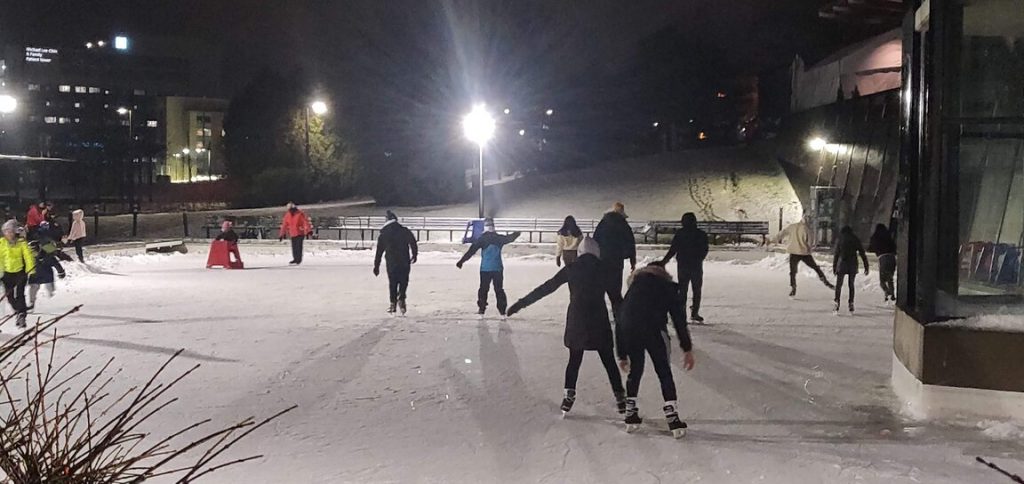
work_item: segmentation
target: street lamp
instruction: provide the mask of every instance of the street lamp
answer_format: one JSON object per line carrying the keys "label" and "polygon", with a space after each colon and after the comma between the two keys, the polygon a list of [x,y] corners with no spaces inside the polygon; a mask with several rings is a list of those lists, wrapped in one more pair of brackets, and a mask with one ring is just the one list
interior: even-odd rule
{"label": "street lamp", "polygon": [[328,111],[328,106],[324,101],[316,100],[309,105],[304,109],[305,133],[305,151],[307,163],[311,163],[310,144],[310,109],[317,116],[324,116]]}
{"label": "street lamp", "polygon": [[16,98],[10,95],[0,95],[0,114],[10,114],[16,111],[18,103]]}
{"label": "street lamp", "polygon": [[463,120],[463,127],[466,138],[478,145],[479,151],[479,218],[484,218],[484,175],[483,154],[484,146],[489,140],[493,138],[496,126],[494,118],[488,113],[484,104],[478,104],[473,107],[472,111],[465,116]]}
{"label": "street lamp", "polygon": [[[128,130],[129,140],[127,152],[127,157],[129,160],[133,159],[134,145],[133,120],[134,109],[132,108],[122,106],[117,108],[116,111],[120,116],[128,116]],[[130,175],[131,182],[130,183],[130,187],[132,191],[132,197],[135,198],[135,177],[134,173],[135,169],[130,164],[129,168],[132,173]]]}
{"label": "street lamp", "polygon": [[194,177],[192,170],[192,157],[190,156],[191,150],[187,147],[182,150],[182,155],[186,158],[187,170],[186,175],[188,184],[192,182]]}

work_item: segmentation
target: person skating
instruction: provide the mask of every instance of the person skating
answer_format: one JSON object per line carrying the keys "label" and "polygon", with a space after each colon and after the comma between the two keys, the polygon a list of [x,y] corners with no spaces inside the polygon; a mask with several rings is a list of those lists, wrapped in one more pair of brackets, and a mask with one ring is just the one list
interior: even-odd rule
{"label": "person skating", "polygon": [[480,270],[480,284],[478,292],[478,314],[484,315],[488,304],[488,295],[490,286],[493,285],[498,311],[502,316],[506,316],[507,298],[503,285],[504,280],[503,275],[502,249],[504,245],[514,242],[522,233],[515,232],[509,235],[500,235],[496,233],[493,219],[487,217],[484,222],[485,232],[475,241],[456,265],[460,269],[477,251],[482,251]]}
{"label": "person skating", "polygon": [[398,217],[390,210],[385,213],[387,221],[381,229],[377,244],[373,270],[374,276],[379,276],[382,257],[386,260],[386,269],[389,281],[389,289],[390,305],[388,311],[389,315],[395,313],[396,309],[404,315],[407,311],[406,301],[408,284],[410,279],[411,265],[416,263],[418,255],[418,247],[416,239],[412,232],[398,222]]}
{"label": "person skating", "polygon": [[564,284],[568,284],[570,296],[563,342],[569,353],[569,359],[565,371],[564,392],[561,410],[569,413],[576,399],[576,387],[579,371],[585,351],[597,351],[608,376],[619,412],[625,412],[625,392],[615,360],[613,335],[605,301],[605,289],[601,280],[600,249],[595,240],[587,238],[581,242],[577,261],[562,268],[556,275],[511,306],[508,312],[510,316],[521,311],[530,305],[553,293]]}
{"label": "person skating", "polygon": [[294,203],[289,202],[281,224],[279,239],[283,241],[286,237],[290,239],[293,257],[289,264],[294,265],[298,265],[302,263],[303,257],[303,244],[306,237],[311,234],[312,228],[309,220],[305,213],[298,208]]}
{"label": "person skating", "polygon": [[787,242],[787,251],[789,255],[790,283],[791,288],[790,297],[796,296],[797,290],[796,276],[799,265],[802,262],[815,271],[823,284],[830,289],[834,290],[835,286],[830,282],[825,274],[815,261],[812,254],[811,232],[805,221],[802,220],[788,226],[773,237],[771,242],[778,243]]}
{"label": "person skating", "polygon": [[878,257],[880,285],[884,292],[886,303],[896,300],[895,291],[894,280],[897,264],[897,249],[896,244],[888,228],[883,224],[877,224],[875,230],[870,239],[868,251],[874,253]]}
{"label": "person skating", "polygon": [[70,242],[74,247],[79,262],[84,263],[84,257],[83,246],[87,236],[85,218],[85,213],[82,209],[77,209],[72,212],[72,223],[68,234],[65,239],[65,242]]}
{"label": "person skating", "polygon": [[850,226],[844,226],[841,230],[834,251],[834,272],[837,277],[835,288],[835,312],[839,312],[844,277],[848,280],[849,297],[848,295],[849,312],[854,312],[855,296],[855,279],[859,270],[858,261],[858,255],[864,266],[864,275],[869,274],[869,266],[867,257],[861,241],[854,233]]}
{"label": "person skating", "polygon": [[611,303],[613,315],[617,318],[623,298],[622,293],[623,280],[624,260],[629,259],[631,273],[636,267],[636,254],[635,239],[632,227],[628,224],[624,206],[621,202],[616,202],[611,211],[605,214],[595,230],[593,238],[597,241],[600,247],[602,256],[602,278],[605,284],[608,297]]}
{"label": "person skating", "polygon": [[58,256],[60,250],[52,240],[41,240],[36,243],[35,271],[28,278],[28,286],[27,310],[34,310],[37,296],[41,288],[46,289],[47,297],[52,297],[55,291],[55,281],[54,272],[61,279],[65,278],[66,274]]}
{"label": "person skating", "polygon": [[3,236],[0,240],[0,258],[4,271],[2,279],[6,298],[16,315],[16,325],[20,328],[26,327],[27,309],[25,298],[25,291],[28,278],[35,270],[35,257],[25,238],[21,237],[19,233],[21,229],[16,220],[9,220],[0,227]]}
{"label": "person skating", "polygon": [[574,217],[570,215],[566,217],[557,235],[556,252],[556,266],[561,266],[563,261],[567,265],[573,263],[577,259],[579,245],[583,238],[583,234]]}
{"label": "person skating", "polygon": [[663,408],[670,429],[676,438],[682,437],[687,425],[678,416],[677,393],[670,364],[670,340],[667,329],[668,317],[672,319],[683,354],[683,366],[688,371],[694,367],[695,361],[684,311],[679,299],[679,289],[661,262],[655,262],[631,275],[629,288],[624,299],[621,318],[616,325],[617,355],[622,369],[628,373],[626,385],[627,398],[624,422],[630,432],[642,423],[637,404],[637,398],[645,364],[645,353],[650,356],[651,362],[659,379],[665,404]]}
{"label": "person skating", "polygon": [[692,286],[691,320],[698,323],[704,322],[704,318],[700,315],[703,281],[703,263],[709,252],[709,247],[707,234],[697,226],[696,214],[688,212],[681,217],[681,228],[674,236],[669,250],[661,262],[666,266],[674,256],[677,262],[679,285],[681,299],[685,307],[688,290]]}

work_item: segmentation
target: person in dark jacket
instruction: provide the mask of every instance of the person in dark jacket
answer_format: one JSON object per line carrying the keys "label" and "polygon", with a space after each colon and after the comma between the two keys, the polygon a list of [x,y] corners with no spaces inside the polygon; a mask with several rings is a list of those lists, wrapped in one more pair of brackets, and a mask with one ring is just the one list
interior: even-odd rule
{"label": "person in dark jacket", "polygon": [[607,294],[612,306],[613,313],[617,319],[619,311],[623,299],[622,295],[624,260],[629,259],[631,273],[636,267],[636,250],[634,233],[627,221],[624,206],[621,202],[615,202],[612,210],[604,215],[595,230],[593,238],[599,243],[602,256],[602,278],[605,284]]}
{"label": "person in dark jacket", "polygon": [[688,212],[683,215],[681,219],[682,228],[674,235],[669,251],[663,259],[662,264],[666,264],[675,256],[677,263],[680,293],[682,301],[685,307],[689,286],[692,286],[693,296],[691,308],[691,320],[699,323],[704,321],[700,314],[703,280],[703,263],[709,251],[709,247],[707,234],[697,226],[697,219],[694,213]]}
{"label": "person in dark jacket", "polygon": [[599,245],[592,239],[586,238],[581,242],[577,261],[564,267],[552,278],[509,307],[509,316],[515,314],[532,304],[553,293],[564,284],[569,284],[570,298],[563,341],[569,352],[569,359],[565,372],[563,401],[561,406],[562,412],[570,412],[576,398],[576,387],[579,371],[585,351],[597,351],[606,370],[620,414],[625,411],[625,393],[620,374],[615,362],[613,334],[605,300],[605,289],[600,279],[601,269]]}
{"label": "person in dark jacket", "polygon": [[885,294],[885,302],[896,301],[894,280],[897,264],[897,249],[896,244],[889,229],[883,224],[877,224],[875,230],[870,239],[868,251],[874,253],[878,258],[880,284]]}
{"label": "person in dark jacket", "polygon": [[496,233],[493,219],[487,218],[484,223],[485,227],[484,233],[475,241],[456,265],[460,269],[477,252],[482,250],[480,270],[480,284],[478,292],[478,314],[485,314],[488,303],[488,295],[491,285],[493,284],[499,314],[506,316],[507,298],[503,285],[503,264],[501,252],[504,245],[514,242],[522,233],[516,232],[509,235],[500,235]]}
{"label": "person in dark jacket", "polygon": [[57,255],[60,251],[55,242],[51,240],[42,240],[29,243],[33,246],[36,256],[35,272],[28,276],[28,287],[27,310],[33,310],[39,290],[45,288],[48,296],[52,297],[55,291],[55,283],[54,272],[61,280],[66,277],[65,271]]}
{"label": "person in dark jacket", "polygon": [[398,217],[390,210],[385,213],[387,221],[381,229],[377,244],[373,272],[375,276],[379,276],[382,257],[386,259],[390,301],[388,312],[392,314],[396,312],[396,307],[404,315],[407,310],[406,301],[408,284],[410,279],[411,265],[416,263],[418,255],[418,247],[416,239],[412,232],[398,222]]}
{"label": "person in dark jacket", "polygon": [[661,262],[655,262],[630,276],[630,285],[623,304],[621,317],[616,326],[617,354],[623,370],[628,372],[626,387],[627,403],[625,422],[629,427],[643,423],[638,413],[637,398],[645,363],[645,353],[650,356],[651,362],[660,381],[665,404],[663,408],[669,423],[670,428],[677,437],[686,426],[678,417],[677,406],[677,395],[670,364],[670,340],[667,330],[668,317],[672,319],[684,356],[684,368],[688,371],[694,367],[693,347],[686,322],[685,313],[679,299],[679,289]]}
{"label": "person in dark jacket", "polygon": [[239,241],[239,237],[237,233],[233,230],[233,224],[230,220],[226,220],[222,222],[221,227],[222,231],[216,236],[215,240],[220,241],[224,241],[235,244]]}
{"label": "person in dark jacket", "polygon": [[855,291],[855,278],[859,270],[858,255],[863,262],[865,276],[869,273],[868,260],[861,241],[853,232],[852,227],[844,226],[841,230],[836,245],[834,255],[834,272],[837,277],[837,281],[835,285],[835,312],[839,311],[844,277],[848,279],[849,293],[849,311],[854,313]]}

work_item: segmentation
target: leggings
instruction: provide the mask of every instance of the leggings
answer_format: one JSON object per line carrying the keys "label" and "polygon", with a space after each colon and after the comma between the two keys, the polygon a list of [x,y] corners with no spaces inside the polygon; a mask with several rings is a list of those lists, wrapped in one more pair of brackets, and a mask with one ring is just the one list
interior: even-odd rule
{"label": "leggings", "polygon": [[853,273],[849,274],[837,274],[837,281],[835,287],[835,303],[840,303],[844,278],[848,278],[849,298],[849,303],[853,304],[855,300],[855,282],[856,274]]}
{"label": "leggings", "polygon": [[641,347],[635,348],[629,352],[630,371],[627,378],[626,389],[628,398],[637,398],[640,384],[644,372],[645,360],[645,352],[649,355],[661,385],[662,394],[665,401],[677,401],[677,393],[669,359],[669,346],[670,342],[666,332],[661,332],[661,342],[653,338]]}
{"label": "leggings", "polygon": [[[614,355],[613,348],[597,350],[608,376],[610,384],[614,393],[621,394],[624,390],[621,377]],[[565,383],[564,388],[574,390],[576,387],[580,368],[584,355],[585,350],[579,349],[569,349],[569,359],[565,373]]]}

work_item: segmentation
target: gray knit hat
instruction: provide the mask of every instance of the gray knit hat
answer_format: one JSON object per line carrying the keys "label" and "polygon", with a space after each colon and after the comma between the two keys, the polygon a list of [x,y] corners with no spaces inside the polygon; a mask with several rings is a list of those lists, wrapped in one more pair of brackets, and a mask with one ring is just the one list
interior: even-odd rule
{"label": "gray knit hat", "polygon": [[19,225],[18,221],[14,219],[11,219],[2,224],[2,233],[12,232],[17,233],[19,230]]}

